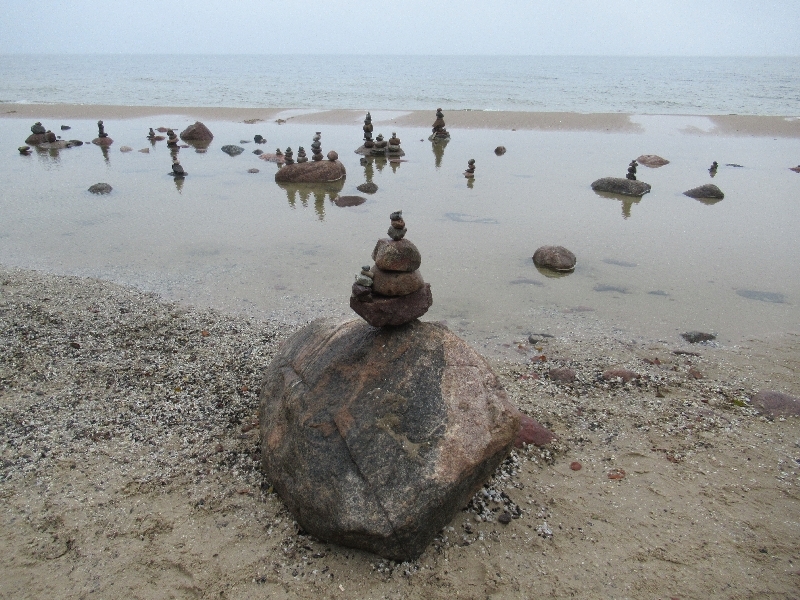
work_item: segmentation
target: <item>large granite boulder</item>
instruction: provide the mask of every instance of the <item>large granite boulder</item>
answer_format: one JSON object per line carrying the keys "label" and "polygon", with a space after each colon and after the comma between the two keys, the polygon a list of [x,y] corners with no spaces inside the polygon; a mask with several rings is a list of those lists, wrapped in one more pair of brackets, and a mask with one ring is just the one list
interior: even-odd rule
{"label": "large granite boulder", "polygon": [[596,191],[636,197],[640,197],[651,191],[651,185],[638,180],[632,180],[625,178],[620,178],[608,177],[596,180],[591,185],[592,189]]}
{"label": "large granite boulder", "polygon": [[510,451],[520,427],[519,416],[486,361],[467,344],[441,324],[412,322],[395,329],[377,329],[358,319],[341,323],[334,320],[317,320],[288,339],[266,371],[260,394],[260,418],[263,471],[303,529],[326,541],[364,549],[397,561],[418,558],[435,535],[463,508]]}
{"label": "large granite boulder", "polygon": [[278,170],[275,175],[275,181],[278,183],[318,183],[336,181],[344,178],[346,174],[346,170],[343,164],[337,160],[325,160],[321,161],[310,161],[302,163],[297,163],[285,165]]}
{"label": "large granite boulder", "polygon": [[712,199],[719,200],[724,199],[724,194],[720,189],[720,188],[713,184],[705,184],[691,189],[684,192],[686,196],[697,199]]}
{"label": "large granite boulder", "polygon": [[185,141],[190,142],[190,141],[197,142],[209,142],[213,140],[213,133],[201,122],[198,121],[191,125],[190,125],[180,133],[180,138]]}

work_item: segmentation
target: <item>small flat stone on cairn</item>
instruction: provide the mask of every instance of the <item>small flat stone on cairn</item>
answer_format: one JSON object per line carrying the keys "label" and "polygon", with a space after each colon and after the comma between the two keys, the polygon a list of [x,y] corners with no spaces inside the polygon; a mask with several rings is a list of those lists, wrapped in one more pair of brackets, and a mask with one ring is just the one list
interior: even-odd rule
{"label": "small flat stone on cairn", "polygon": [[[391,326],[396,327],[412,321],[425,314],[432,304],[432,297],[429,284],[425,283],[418,269],[421,263],[421,256],[414,243],[404,239],[406,229],[401,210],[390,215],[391,225],[388,231],[389,239],[382,239],[378,241],[372,254],[375,264],[367,270],[362,269],[353,286],[350,302],[351,308],[371,325],[378,327]],[[369,285],[364,285],[363,278],[369,278]]]}
{"label": "small flat stone on cairn", "polygon": [[649,155],[641,155],[637,158],[635,160],[640,164],[650,168],[658,168],[662,166],[666,165],[670,163],[670,161],[659,156],[655,155],[647,154]]}
{"label": "small flat stone on cairn", "polygon": [[561,272],[569,272],[575,269],[576,261],[576,256],[569,250],[562,246],[542,246],[536,250],[532,258],[535,265],[540,268],[545,268]]}
{"label": "small flat stone on cairn", "polygon": [[442,141],[449,140],[450,135],[445,128],[444,116],[441,108],[437,108],[436,115],[436,119],[433,124],[432,129],[432,134],[428,137],[429,141]]}
{"label": "small flat stone on cairn", "polygon": [[[41,122],[36,122],[31,127],[31,134],[25,139],[25,144],[32,145],[39,145],[50,141],[48,138],[48,132]],[[55,141],[56,137],[53,133],[52,141]]]}
{"label": "small flat stone on cairn", "polygon": [[689,197],[697,199],[712,199],[719,200],[724,199],[724,194],[715,184],[707,184],[685,191],[684,194]]}
{"label": "small flat stone on cairn", "polygon": [[193,124],[188,126],[180,135],[180,139],[189,142],[211,142],[214,136],[210,130],[200,121],[197,121]]}

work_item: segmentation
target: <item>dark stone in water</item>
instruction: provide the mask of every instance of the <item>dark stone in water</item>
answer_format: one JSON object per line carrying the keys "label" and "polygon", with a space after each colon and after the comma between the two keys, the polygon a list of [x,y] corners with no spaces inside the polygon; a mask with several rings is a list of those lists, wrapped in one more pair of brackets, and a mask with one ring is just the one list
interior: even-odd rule
{"label": "dark stone in water", "polygon": [[781,293],[767,292],[752,290],[736,290],[737,295],[748,299],[774,303],[785,303],[785,296]]}
{"label": "dark stone in water", "polygon": [[244,149],[239,146],[233,145],[226,145],[222,146],[221,150],[230,156],[236,156],[244,152]]}
{"label": "dark stone in water", "polygon": [[363,193],[373,194],[378,191],[378,186],[372,182],[368,182],[357,186],[357,190]]}
{"label": "dark stone in water", "polygon": [[70,130],[72,128],[69,126],[65,125],[61,125],[60,127],[62,131],[66,130]]}
{"label": "dark stone in water", "polygon": [[732,163],[727,163],[726,166],[738,168],[743,168],[743,165]]}
{"label": "dark stone in water", "polygon": [[539,247],[533,255],[532,259],[536,267],[550,269],[561,272],[570,272],[575,268],[576,262],[576,257],[574,253],[562,246],[553,246],[549,245]]}
{"label": "dark stone in water", "polygon": [[641,181],[624,178],[618,178],[608,177],[596,180],[591,185],[592,189],[596,191],[636,197],[640,197],[651,191],[651,186]]}
{"label": "dark stone in water", "polygon": [[647,293],[651,295],[667,297],[669,294],[666,292],[662,290],[654,290],[647,292]]}
{"label": "dark stone in water", "polygon": [[685,191],[684,194],[689,197],[699,199],[715,199],[720,200],[724,198],[724,194],[715,184],[707,184]]}
{"label": "dark stone in water", "polygon": [[703,332],[695,331],[691,331],[680,334],[687,342],[694,344],[709,341],[716,339],[716,336],[713,334]]}
{"label": "dark stone in water", "polygon": [[110,193],[113,188],[109,184],[105,183],[98,183],[93,185],[88,188],[88,191],[94,194],[104,195]]}
{"label": "dark stone in water", "polygon": [[594,286],[593,290],[597,292],[615,292],[623,294],[627,294],[629,293],[627,289],[623,287],[602,284],[598,284]]}
{"label": "dark stone in water", "polygon": [[341,207],[351,207],[360,205],[366,202],[366,198],[359,196],[340,196],[332,200],[335,205]]}

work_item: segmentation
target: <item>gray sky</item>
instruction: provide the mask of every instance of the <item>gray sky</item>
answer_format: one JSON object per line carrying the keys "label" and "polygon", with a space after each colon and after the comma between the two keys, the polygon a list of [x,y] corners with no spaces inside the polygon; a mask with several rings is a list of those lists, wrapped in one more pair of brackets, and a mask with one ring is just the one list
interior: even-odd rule
{"label": "gray sky", "polygon": [[0,0],[0,53],[124,53],[243,54],[497,54],[550,55],[800,55],[800,0],[482,0],[468,0],[435,2],[419,0],[360,2],[353,0],[156,0]]}

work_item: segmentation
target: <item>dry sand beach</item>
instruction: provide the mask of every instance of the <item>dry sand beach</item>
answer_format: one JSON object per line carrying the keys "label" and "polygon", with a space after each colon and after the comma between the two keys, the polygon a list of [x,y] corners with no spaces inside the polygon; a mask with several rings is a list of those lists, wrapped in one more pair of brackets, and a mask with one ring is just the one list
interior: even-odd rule
{"label": "dry sand beach", "polygon": [[[559,436],[551,445],[518,449],[416,562],[398,563],[317,540],[301,531],[258,470],[258,391],[261,374],[283,340],[326,307],[316,305],[271,318],[172,302],[143,291],[95,279],[59,276],[37,271],[0,266],[0,597],[7,598],[682,598],[798,598],[800,588],[800,420],[762,411],[752,399],[764,389],[799,396],[800,336],[796,323],[733,343],[688,344],[678,339],[639,338],[600,321],[542,335],[527,329],[508,351],[518,359],[489,356],[513,403]],[[308,124],[359,124],[362,111],[295,112],[279,109],[180,109],[0,104],[0,116],[25,120],[127,118],[170,114],[232,121],[285,119]],[[448,114],[448,128],[520,129],[636,133],[642,125],[623,114],[507,113],[465,111]],[[800,119],[720,116],[701,135],[800,138]],[[405,127],[429,127],[430,112],[399,111],[386,115],[387,121]],[[576,378],[567,384],[557,381],[551,369],[572,369]],[[517,517],[505,525],[497,519],[507,509]],[[628,369],[630,376],[603,376],[610,369]]]}

